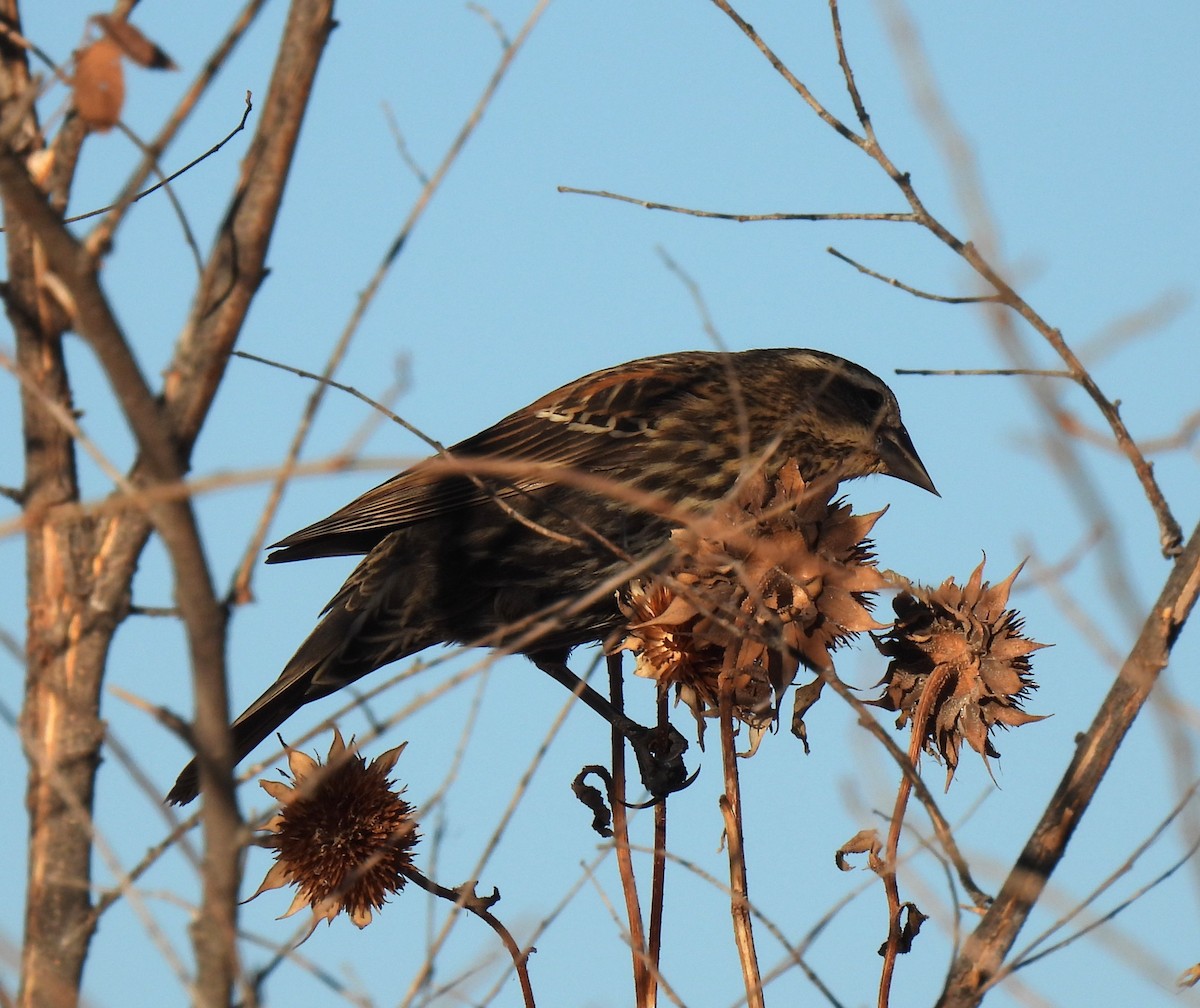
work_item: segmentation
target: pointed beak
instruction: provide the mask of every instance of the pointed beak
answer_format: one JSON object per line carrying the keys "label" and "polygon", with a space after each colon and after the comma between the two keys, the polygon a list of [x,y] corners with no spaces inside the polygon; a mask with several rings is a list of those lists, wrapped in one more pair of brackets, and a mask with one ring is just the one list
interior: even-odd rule
{"label": "pointed beak", "polygon": [[917,454],[910,437],[902,425],[894,429],[881,431],[878,440],[878,454],[884,464],[883,472],[940,496],[924,465]]}

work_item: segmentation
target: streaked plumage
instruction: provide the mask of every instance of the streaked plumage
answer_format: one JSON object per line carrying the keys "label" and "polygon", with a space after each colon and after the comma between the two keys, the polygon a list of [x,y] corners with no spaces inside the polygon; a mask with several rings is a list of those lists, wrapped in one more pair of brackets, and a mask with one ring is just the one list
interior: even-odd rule
{"label": "streaked plumage", "polygon": [[[482,644],[521,652],[543,667],[562,667],[572,647],[605,639],[621,622],[613,590],[627,575],[630,561],[645,557],[667,541],[673,518],[723,497],[747,466],[774,467],[791,456],[807,481],[828,473],[844,480],[881,472],[936,492],[901,422],[895,397],[884,383],[860,366],[817,350],[779,349],[738,353],[690,352],[646,358],[585,376],[519,410],[495,425],[369,491],[334,514],[278,542],[268,563],[347,554],[366,554],[326,609],[324,617],[272,685],[233,725],[237,757],[243,758],[302,705],[331,693],[384,665],[439,643]],[[194,761],[182,773],[168,799],[182,804],[195,797],[197,776]]]}

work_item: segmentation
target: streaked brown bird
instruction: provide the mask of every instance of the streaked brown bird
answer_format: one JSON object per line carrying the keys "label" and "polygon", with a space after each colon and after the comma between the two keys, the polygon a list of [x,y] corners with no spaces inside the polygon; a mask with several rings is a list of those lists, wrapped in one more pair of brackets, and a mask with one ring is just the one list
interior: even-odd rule
{"label": "streaked brown bird", "polygon": [[[864,368],[829,353],[804,349],[765,349],[738,353],[687,352],[644,358],[579,378],[448,450],[401,473],[324,519],[276,543],[267,563],[340,555],[365,555],[275,682],[232,724],[236,757],[240,761],[303,705],[335,692],[376,669],[440,643],[483,645],[522,654],[573,689],[632,741],[646,787],[657,797],[683,786],[682,735],[664,739],[624,717],[572,675],[565,664],[572,647],[607,639],[622,625],[615,592],[632,575],[665,558],[671,527],[726,495],[743,472],[796,459],[805,481],[829,474],[841,481],[881,472],[937,493],[901,421],[897,400],[886,384]],[[198,768],[195,759],[181,773],[167,800],[184,805],[198,794]]]}

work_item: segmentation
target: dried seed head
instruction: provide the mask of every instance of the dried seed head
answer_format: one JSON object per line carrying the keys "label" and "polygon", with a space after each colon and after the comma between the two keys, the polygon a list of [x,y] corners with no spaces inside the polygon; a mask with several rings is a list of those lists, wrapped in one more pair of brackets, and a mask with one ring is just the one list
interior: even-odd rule
{"label": "dried seed head", "polygon": [[412,864],[411,850],[419,838],[413,807],[399,796],[403,789],[394,790],[388,777],[405,745],[401,745],[381,755],[369,764],[335,732],[325,765],[290,746],[287,750],[292,785],[263,779],[259,783],[282,807],[264,827],[263,845],[275,849],[275,862],[251,900],[265,891],[293,884],[298,890],[284,918],[309,905],[314,913],[311,932],[322,919],[331,921],[343,910],[357,927],[365,927],[390,894],[402,889],[407,879],[403,871]]}
{"label": "dried seed head", "polygon": [[897,622],[877,643],[881,652],[893,659],[879,685],[886,687],[883,696],[872,702],[885,709],[899,712],[898,728],[911,720],[925,750],[942,758],[947,766],[947,788],[956,770],[960,745],[964,739],[985,759],[1000,756],[988,735],[994,726],[1012,727],[1043,719],[1025,712],[1020,705],[1028,693],[1038,687],[1030,674],[1030,654],[1045,646],[1021,635],[1023,621],[1017,611],[1006,608],[1011,588],[1021,568],[993,587],[982,581],[983,561],[963,587],[950,578],[936,588],[918,586],[894,599]]}
{"label": "dried seed head", "polygon": [[887,585],[875,565],[867,535],[883,512],[857,517],[844,502],[829,502],[838,485],[828,480],[806,486],[793,460],[771,478],[758,474],[744,481],[709,514],[672,533],[675,552],[666,569],[647,581],[633,580],[620,603],[630,631],[621,646],[636,654],[635,673],[657,680],[662,690],[675,686],[678,697],[690,706],[702,729],[701,718],[715,713],[722,674],[729,678],[736,716],[751,729],[751,752],[777,717],[780,700],[802,664],[817,669],[831,668],[831,652],[861,631],[885,628],[870,616],[871,594]]}

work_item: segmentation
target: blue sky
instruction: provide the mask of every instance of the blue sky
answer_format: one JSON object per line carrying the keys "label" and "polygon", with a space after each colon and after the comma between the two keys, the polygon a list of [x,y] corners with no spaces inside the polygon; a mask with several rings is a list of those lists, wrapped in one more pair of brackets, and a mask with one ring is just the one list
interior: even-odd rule
{"label": "blue sky", "polygon": [[[900,195],[874,164],[820,122],[712,3],[556,2],[550,6],[370,307],[338,379],[379,395],[404,365],[399,413],[450,444],[577,375],[638,356],[708,345],[701,316],[664,252],[696,283],[726,346],[811,346],[850,357],[890,381],[942,499],[882,478],[847,488],[858,512],[891,506],[875,530],[881,564],[926,582],[966,578],[984,551],[996,580],[1028,554],[1034,559],[1014,598],[1033,638],[1056,645],[1034,657],[1040,689],[1027,706],[1053,718],[999,737],[995,779],[970,755],[942,804],[985,887],[995,889],[1035,822],[1114,675],[1096,641],[1123,655],[1166,575],[1153,517],[1127,463],[1099,444],[1081,444],[1078,456],[1108,515],[1110,553],[1090,547],[1062,581],[1086,627],[1030,575],[1078,552],[1092,523],[1047,457],[1047,422],[1019,378],[895,376],[895,369],[1007,367],[986,309],[921,301],[860,274],[827,253],[827,246],[916,287],[952,296],[979,293],[978,282],[949,250],[909,223],[716,222],[556,191],[558,186],[601,189],[668,204],[737,213],[904,211]],[[998,236],[999,263],[1030,303],[1080,351],[1138,439],[1172,435],[1197,404],[1197,72],[1200,8],[1180,0],[1147,6],[919,4],[911,12],[934,80],[976,164]],[[383,108],[389,106],[416,161],[431,172],[470,111],[500,56],[496,35],[464,4],[345,5],[322,67],[262,286],[240,347],[317,371],[422,186],[398,155]],[[811,756],[784,731],[743,767],[752,896],[794,941],[868,876],[837,873],[832,851],[890,806],[899,775],[832,698],[810,716]],[[1196,726],[1197,634],[1186,630],[1165,681],[1171,692],[1137,723],[1018,948],[1115,871],[1167,814],[1197,771],[1187,742]],[[1200,957],[1195,871],[1185,867],[1106,927],[1018,974],[1029,992],[998,990],[988,1004],[1180,1004],[1171,980]],[[458,778],[426,828],[428,869],[449,885],[466,878],[564,700],[560,687],[513,658],[490,670]],[[556,906],[598,847],[567,787],[578,766],[605,758],[604,726],[584,709],[573,710],[480,879],[504,894],[498,912],[520,936]],[[978,224],[956,198],[964,161],[947,162],[907,85],[917,56],[890,31],[892,4],[845,4],[845,42],[880,140],[935,215],[964,239]],[[103,279],[148,375],[160,373],[187,312],[195,271],[168,202],[152,196],[129,215]],[[610,858],[539,941],[531,970],[542,1004],[628,1004],[628,959],[604,901],[620,895]],[[231,642],[234,703],[240,709],[272,679],[350,567],[329,560],[258,570],[255,602],[235,614]],[[310,389],[299,378],[235,360],[194,456],[197,477],[277,465]],[[361,934],[344,921],[320,930],[300,951],[378,1004],[400,1003],[439,907],[410,891]],[[670,869],[664,971],[686,1005],[735,1004],[739,988],[724,896],[680,867]],[[130,70],[125,122],[150,137],[226,26],[232,5],[143,4],[134,21],[183,67],[174,76]],[[237,124],[246,90],[264,97],[284,5],[267,8],[163,161],[173,169],[205,150]],[[837,114],[851,120],[823,4],[764,1],[739,8],[793,71]],[[131,985],[182,1004],[182,991],[127,902],[107,915],[85,985],[94,1004],[126,1002]],[[846,1005],[872,1003],[885,908],[870,884],[821,934],[809,959]],[[116,640],[109,683],[185,714],[191,707],[181,632],[170,621],[130,620]],[[475,697],[475,678],[392,729],[373,751],[411,740],[397,768],[418,805],[439,786]],[[365,449],[379,470],[298,480],[274,524],[275,539],[330,512],[424,450],[414,437],[380,424]],[[111,758],[101,772],[97,816],[103,835],[126,867],[164,834],[159,808]],[[708,751],[698,784],[671,802],[671,851],[721,878],[718,754]],[[257,483],[198,500],[218,585],[229,582],[267,492]],[[250,131],[174,184],[203,249],[208,248]],[[111,694],[104,702],[111,729],[164,792],[186,755],[180,743]],[[184,902],[197,898],[194,873],[172,856],[142,879],[145,907],[186,960]],[[116,133],[87,141],[71,210],[108,203],[138,156]],[[123,466],[131,446],[85,347],[70,343],[84,428]],[[949,958],[949,934],[933,921],[898,969],[893,1005],[931,1004]],[[65,0],[26,9],[26,34],[60,60],[78,45],[89,7]],[[1195,814],[1149,849],[1096,905],[1102,913],[1170,866],[1195,836]],[[1185,532],[1199,517],[1196,445],[1155,456],[1156,473]],[[360,401],[329,395],[305,454],[316,461],[340,450],[368,417]],[[294,965],[281,966],[264,992],[269,1003],[340,1004],[346,1000]],[[470,920],[458,923],[433,984],[495,952],[489,933]],[[900,884],[944,921],[949,900],[940,868],[925,854]],[[384,717],[480,656],[473,654],[384,693],[373,709]],[[170,604],[164,556],[152,543],[136,579],[136,603]],[[286,895],[267,895],[245,910],[245,928],[283,943]],[[862,646],[840,657],[839,674],[864,689],[882,675],[882,660]],[[768,988],[768,1003],[820,1003],[794,969]],[[1104,423],[1080,390],[1061,388],[1063,409],[1096,432]],[[4,580],[4,630],[22,635],[21,578]],[[513,36],[532,5],[500,0],[488,8]],[[0,831],[0,852],[21,860],[25,825],[14,815]],[[1101,338],[1149,309],[1153,324],[1112,346]],[[295,736],[335,710],[337,700],[305,710],[286,730]],[[19,707],[21,668],[6,658],[3,702]],[[15,432],[18,400],[11,378],[0,395],[0,419]],[[0,482],[20,484],[19,439],[12,435]],[[1033,333],[1018,329],[1038,367],[1059,364]],[[11,534],[0,545],[8,571],[21,569],[21,542]],[[20,808],[21,773],[0,780],[5,806]],[[84,465],[89,496],[109,491],[102,475]],[[12,729],[0,735],[10,767],[21,763]],[[268,865],[251,852],[246,893]],[[650,709],[649,687],[633,682],[630,701]],[[19,942],[15,892],[4,940]],[[758,929],[764,968],[780,950]],[[243,807],[265,809],[265,796],[246,786]],[[369,723],[356,713],[340,722],[347,735]],[[48,117],[67,99],[59,88],[43,104]],[[496,1003],[515,1003],[511,981]]]}

